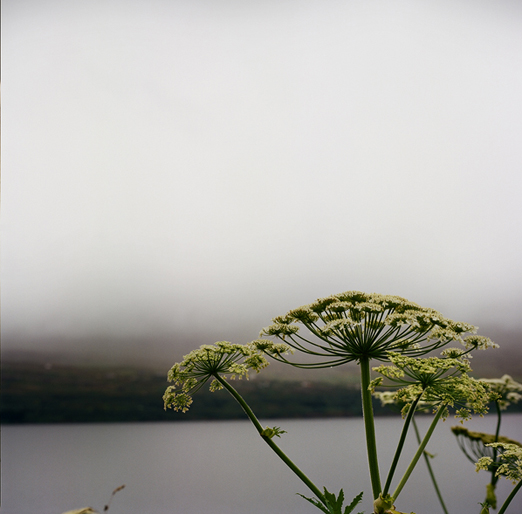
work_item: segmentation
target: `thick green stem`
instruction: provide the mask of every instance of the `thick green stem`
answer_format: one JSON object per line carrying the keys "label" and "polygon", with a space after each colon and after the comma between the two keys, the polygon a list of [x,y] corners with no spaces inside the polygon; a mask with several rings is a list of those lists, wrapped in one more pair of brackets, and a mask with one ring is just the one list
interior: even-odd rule
{"label": "thick green stem", "polygon": [[403,448],[407,433],[418,403],[422,396],[423,390],[409,408],[407,416],[405,420],[398,445],[390,468],[384,488],[382,492],[382,496],[384,497],[388,494],[396,467],[397,465]]}
{"label": "thick green stem", "polygon": [[436,426],[438,421],[442,415],[445,409],[446,405],[441,405],[438,410],[427,432],[416,453],[406,471],[395,491],[393,495],[394,500],[396,500],[406,483],[414,469],[418,461],[423,454],[425,448],[431,437]]}
{"label": "thick green stem", "polygon": [[369,469],[374,500],[378,498],[381,491],[381,487],[377,454],[377,450],[372,401],[372,395],[369,387],[371,379],[370,372],[370,362],[368,358],[363,358],[360,360],[361,378],[361,390],[363,411],[365,430]]}
{"label": "thick green stem", "polygon": [[326,505],[326,500],[324,496],[316,486],[311,481],[288,457],[271,438],[263,434],[264,429],[255,415],[243,398],[229,383],[218,375],[214,375],[216,379],[236,400],[240,405],[263,439],[270,447],[283,461],[303,482],[316,496],[322,503]]}
{"label": "thick green stem", "polygon": [[522,480],[520,480],[507,498],[502,506],[498,512],[498,514],[504,514],[504,513],[511,502],[522,486]]}
{"label": "thick green stem", "polygon": [[[448,514],[448,512],[443,499],[442,495],[440,491],[433,471],[430,463],[429,458],[426,452],[423,452],[427,468],[434,487],[436,493],[444,513]],[[415,419],[413,419],[413,425],[416,436],[417,441],[420,446],[421,442],[419,431]]]}

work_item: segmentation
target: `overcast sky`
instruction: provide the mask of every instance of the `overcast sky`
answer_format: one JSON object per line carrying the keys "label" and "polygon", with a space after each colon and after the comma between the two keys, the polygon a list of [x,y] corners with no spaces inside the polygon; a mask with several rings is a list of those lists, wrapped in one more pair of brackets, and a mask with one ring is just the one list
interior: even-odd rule
{"label": "overcast sky", "polygon": [[[352,289],[398,295],[442,311],[448,317],[480,325],[498,325],[522,331],[522,3],[517,0],[344,1],[320,0],[3,0],[2,5],[2,321],[3,349],[55,346],[65,352],[87,346],[89,340],[149,341],[159,337],[179,345],[189,337],[199,344],[224,339],[248,342],[275,316],[320,297]],[[144,349],[138,342],[126,350]]]}

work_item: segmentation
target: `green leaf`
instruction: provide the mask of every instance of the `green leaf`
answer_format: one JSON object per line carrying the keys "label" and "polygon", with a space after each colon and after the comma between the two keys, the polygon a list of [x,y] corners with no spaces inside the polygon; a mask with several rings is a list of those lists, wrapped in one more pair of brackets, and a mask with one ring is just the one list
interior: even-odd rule
{"label": "green leaf", "polygon": [[[360,494],[355,497],[350,505],[345,508],[344,514],[350,514],[357,505],[362,501],[363,493],[362,491]],[[358,513],[361,514],[363,513]]]}
{"label": "green leaf", "polygon": [[344,499],[344,491],[341,489],[337,498],[334,493],[330,493],[324,486],[324,494],[325,504],[314,498],[309,498],[299,493],[296,493],[314,505],[326,514],[350,514],[353,510],[362,500],[363,492],[362,492],[354,498],[350,505],[346,506],[344,512],[342,510]]}
{"label": "green leaf", "polygon": [[327,509],[324,505],[317,500],[312,498],[309,498],[299,493],[296,493],[300,496],[327,514],[331,514],[331,510]]}

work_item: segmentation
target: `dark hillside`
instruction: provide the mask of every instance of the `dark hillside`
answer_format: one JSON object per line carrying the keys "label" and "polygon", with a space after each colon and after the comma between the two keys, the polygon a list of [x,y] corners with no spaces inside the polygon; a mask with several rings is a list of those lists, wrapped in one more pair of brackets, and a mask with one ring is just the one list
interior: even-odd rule
{"label": "dark hillside", "polygon": [[[134,421],[166,421],[244,418],[244,414],[233,398],[225,391],[210,393],[207,387],[202,388],[195,396],[191,409],[185,414],[163,409],[162,396],[168,384],[163,374],[133,369],[107,369],[87,367],[59,366],[46,367],[38,364],[4,363],[2,373],[1,418],[3,423],[111,422]],[[233,384],[244,396],[260,418],[276,418],[356,416],[361,414],[359,402],[360,392],[355,388],[340,384],[317,383],[298,381],[270,381],[255,379],[248,381],[237,381]]]}
{"label": "dark hillside", "polygon": [[[194,403],[185,415],[171,410],[164,411],[162,397],[168,383],[163,373],[132,368],[116,368],[86,367],[14,362],[2,363],[2,385],[0,407],[1,423],[51,423],[169,421],[234,419],[244,419],[245,415],[234,399],[225,390],[210,393],[206,385],[194,397]],[[353,384],[353,376],[347,376],[344,381],[326,382],[322,380],[307,381],[295,379],[290,374],[285,381],[255,376],[249,381],[236,381],[232,384],[239,390],[259,418],[302,418],[356,416],[361,416],[360,391]],[[374,402],[375,414],[382,415],[393,413],[388,409],[383,409],[378,402]],[[517,407],[522,410],[522,403]]]}

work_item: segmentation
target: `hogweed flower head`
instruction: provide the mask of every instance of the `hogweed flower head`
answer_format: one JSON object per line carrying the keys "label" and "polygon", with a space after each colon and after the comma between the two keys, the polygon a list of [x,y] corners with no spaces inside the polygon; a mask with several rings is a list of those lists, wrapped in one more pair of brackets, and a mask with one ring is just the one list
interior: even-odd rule
{"label": "hogweed flower head", "polygon": [[[487,444],[487,446],[498,449],[499,453],[497,458],[498,462],[498,466],[495,472],[495,476],[503,476],[514,483],[516,483],[522,480],[522,445],[519,443],[496,442],[494,443]],[[477,473],[480,469],[489,470],[494,460],[490,457],[481,457],[476,464]]]}
{"label": "hogweed flower head", "polygon": [[[440,358],[436,357],[416,358],[407,356],[394,352],[389,352],[388,355],[391,365],[382,365],[373,369],[389,380],[392,384],[401,388],[395,393],[394,401],[403,405],[403,415],[409,410],[410,405],[420,397],[426,404],[435,408],[442,405],[446,407],[459,407],[456,412],[456,416],[468,420],[471,416],[471,410],[479,414],[487,413],[487,406],[491,397],[488,386],[482,382],[469,377],[468,373],[471,369],[466,359],[448,357]],[[380,385],[380,378],[373,382],[374,385]],[[448,413],[446,408],[443,417],[447,417]]]}
{"label": "hogweed flower head", "polygon": [[491,458],[491,464],[489,468],[490,473],[496,469],[494,458],[495,453],[493,449],[489,444],[499,442],[518,445],[518,442],[503,436],[473,431],[459,425],[451,427],[452,432],[456,436],[459,446],[468,459],[475,464],[478,459],[486,457]]}
{"label": "hogweed flower head", "polygon": [[177,411],[186,412],[192,403],[192,395],[200,389],[208,379],[214,377],[210,387],[211,392],[222,388],[221,384],[214,378],[219,375],[222,379],[248,378],[248,371],[253,370],[258,372],[269,364],[261,352],[253,344],[241,345],[222,341],[211,345],[204,345],[185,356],[182,362],[174,364],[168,373],[168,380],[175,384],[168,387],[163,397],[165,409],[172,408]]}
{"label": "hogweed flower head", "polygon": [[517,382],[509,375],[505,374],[500,379],[482,379],[480,380],[488,384],[493,392],[498,394],[496,400],[501,410],[505,410],[513,403],[518,403],[522,398],[522,384]]}
{"label": "hogweed flower head", "polygon": [[401,297],[354,291],[350,291],[319,299],[312,303],[290,311],[286,315],[273,318],[273,324],[261,330],[261,336],[276,337],[298,351],[321,358],[322,362],[301,364],[291,362],[281,355],[274,355],[275,359],[304,368],[334,366],[363,359],[387,360],[389,351],[399,352],[404,355],[413,356],[423,355],[454,342],[460,343],[469,351],[473,349],[484,349],[495,345],[486,337],[473,335],[476,329],[473,325],[453,321],[444,317],[436,310],[422,307]]}

